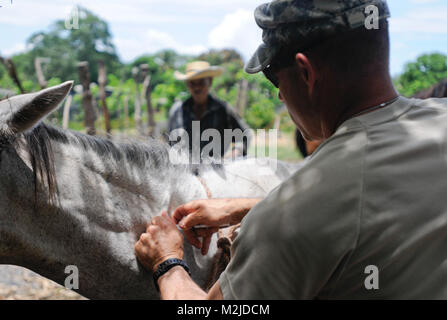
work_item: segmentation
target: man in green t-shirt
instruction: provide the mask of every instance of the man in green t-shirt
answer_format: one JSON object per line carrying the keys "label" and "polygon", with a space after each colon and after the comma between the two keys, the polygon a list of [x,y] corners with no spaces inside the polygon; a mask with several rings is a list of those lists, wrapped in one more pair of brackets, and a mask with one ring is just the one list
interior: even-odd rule
{"label": "man in green t-shirt", "polygon": [[[185,204],[172,213],[175,223],[165,214],[154,219],[148,232],[142,235],[135,248],[140,262],[158,275],[157,281],[163,299],[366,299],[447,299],[447,205],[444,198],[447,187],[447,99],[411,100],[399,97],[394,88],[389,73],[389,36],[387,20],[389,13],[385,0],[277,0],[261,6],[255,12],[256,22],[263,30],[263,42],[245,68],[248,73],[262,72],[277,86],[293,120],[307,141],[324,140],[296,174],[272,191],[265,199],[203,200]],[[190,229],[199,223],[214,227],[227,223],[235,224],[242,220],[242,227],[232,247],[232,259],[212,289],[206,294],[190,278],[181,263],[170,260],[169,271],[165,270],[167,258],[182,259],[183,236],[176,228],[175,221],[183,228],[188,239],[198,247],[202,245]]]}

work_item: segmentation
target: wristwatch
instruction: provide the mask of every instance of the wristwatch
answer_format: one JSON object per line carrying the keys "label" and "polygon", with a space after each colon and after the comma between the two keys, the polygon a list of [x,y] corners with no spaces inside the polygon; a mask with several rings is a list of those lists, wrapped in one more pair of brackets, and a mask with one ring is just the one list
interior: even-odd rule
{"label": "wristwatch", "polygon": [[176,266],[182,266],[187,272],[191,277],[191,274],[188,266],[184,260],[172,258],[171,259],[167,259],[167,260],[158,265],[157,269],[153,274],[153,279],[156,288],[159,292],[158,279],[172,268]]}

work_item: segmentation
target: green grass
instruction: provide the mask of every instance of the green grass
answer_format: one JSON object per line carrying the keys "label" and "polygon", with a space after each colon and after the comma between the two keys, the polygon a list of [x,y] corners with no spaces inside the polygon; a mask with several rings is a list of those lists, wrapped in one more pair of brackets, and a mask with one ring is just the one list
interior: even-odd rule
{"label": "green grass", "polygon": [[[278,136],[276,155],[278,160],[290,162],[299,162],[303,160],[301,155],[296,147],[294,139],[294,132],[281,132],[280,138]],[[248,154],[251,156],[256,156],[257,147],[254,143],[250,146]],[[265,152],[265,157],[272,157],[274,156],[270,150],[270,147],[268,146]]]}
{"label": "green grass", "polygon": [[281,146],[277,148],[277,154],[278,160],[280,160],[290,162],[301,162],[303,159],[301,155],[294,145],[291,147],[287,147]]}

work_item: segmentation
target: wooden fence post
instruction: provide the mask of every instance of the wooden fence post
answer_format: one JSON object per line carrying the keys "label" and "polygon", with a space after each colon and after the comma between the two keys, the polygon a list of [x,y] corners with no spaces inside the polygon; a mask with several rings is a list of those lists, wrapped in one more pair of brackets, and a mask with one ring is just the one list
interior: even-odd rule
{"label": "wooden fence post", "polygon": [[148,122],[148,133],[150,137],[154,134],[155,126],[154,110],[151,101],[151,90],[150,85],[151,77],[149,73],[149,66],[146,64],[142,64],[141,66],[140,64],[140,69],[144,78],[143,85],[143,93],[145,97],[147,106]]}
{"label": "wooden fence post", "polygon": [[141,96],[139,84],[139,79],[138,75],[139,71],[138,67],[134,67],[133,69],[132,67],[132,73],[136,87],[135,107],[134,114],[135,125],[138,133],[141,135],[143,134],[141,119]]}
{"label": "wooden fence post", "polygon": [[43,62],[44,63],[48,63],[50,59],[46,58],[36,57],[34,61],[35,69],[37,77],[39,84],[42,89],[45,89],[48,84],[48,83],[45,78],[42,67]]}
{"label": "wooden fence post", "polygon": [[238,87],[238,96],[236,108],[238,114],[242,117],[244,116],[245,110],[247,106],[248,100],[249,82],[245,79],[243,79],[239,82]]}
{"label": "wooden fence post", "polygon": [[128,97],[126,94],[124,97],[124,117],[125,131],[128,132],[129,128],[129,108],[128,101],[129,103]]}
{"label": "wooden fence post", "polygon": [[102,104],[103,114],[104,115],[105,127],[107,134],[110,134],[111,132],[110,116],[107,105],[106,100],[106,88],[107,78],[105,65],[103,60],[99,60],[98,63],[98,82],[100,95],[100,99]]}
{"label": "wooden fence post", "polygon": [[79,76],[83,89],[83,95],[82,100],[85,116],[85,125],[87,134],[92,135],[96,135],[95,122],[96,118],[95,113],[93,107],[92,95],[90,91],[90,74],[89,69],[88,62],[84,61],[78,63],[78,68]]}
{"label": "wooden fence post", "polygon": [[71,96],[73,95],[68,95],[68,96],[65,103],[63,111],[63,129],[68,129],[69,127],[69,113],[73,97]]}

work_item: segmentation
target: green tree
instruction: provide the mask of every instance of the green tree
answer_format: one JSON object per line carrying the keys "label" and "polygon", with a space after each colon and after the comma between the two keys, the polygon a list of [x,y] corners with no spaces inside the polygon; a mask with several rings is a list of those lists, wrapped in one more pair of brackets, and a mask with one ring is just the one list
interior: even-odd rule
{"label": "green tree", "polygon": [[[15,94],[20,94],[20,90],[19,89],[9,75],[8,72],[5,67],[1,62],[0,65],[0,88],[9,90],[10,91],[17,93]],[[19,74],[19,78],[22,79],[21,74],[19,70],[17,70],[18,74]],[[14,64],[15,62],[13,58]],[[17,69],[17,65],[16,68]]]}
{"label": "green tree", "polygon": [[423,55],[417,58],[416,62],[408,63],[405,67],[404,73],[395,80],[395,85],[398,91],[405,96],[409,97],[425,89],[429,88],[433,85],[446,78],[447,78],[447,56],[439,53],[429,54]]}
{"label": "green tree", "polygon": [[[162,110],[166,114],[177,99],[183,99],[186,95],[186,87],[184,82],[176,80],[174,77],[174,71],[182,68],[191,57],[178,54],[172,50],[163,50],[151,55],[144,55],[139,57],[125,67],[124,77],[127,79],[132,79],[132,69],[146,63],[149,67],[149,75],[151,76],[150,87],[152,92],[151,99],[152,105],[158,110]],[[143,80],[141,76],[137,78],[140,84],[144,81]],[[146,108],[146,101],[143,101],[143,109]]]}
{"label": "green tree", "polygon": [[4,65],[2,64],[0,64],[0,79],[2,78],[6,71]]}
{"label": "green tree", "polygon": [[187,62],[191,59],[191,57],[187,55],[178,54],[176,51],[170,49],[166,49],[158,52],[153,55],[154,61],[164,70],[172,69],[177,70],[185,66]]}
{"label": "green tree", "polygon": [[245,112],[245,118],[248,124],[253,128],[262,128],[271,127],[274,121],[276,113],[283,105],[278,97],[278,89],[274,87],[270,81],[262,74],[248,75],[242,69],[239,74],[239,77],[244,78],[250,83],[250,89],[248,103],[248,107]]}
{"label": "green tree", "polygon": [[243,61],[241,56],[240,53],[233,49],[230,49],[216,50],[213,49],[209,51],[198,56],[197,60],[201,60],[208,61],[210,64],[215,65],[222,65],[228,63],[234,63],[239,64],[241,68],[243,65]]}
{"label": "green tree", "polygon": [[178,100],[184,100],[188,95],[185,83],[183,81],[179,81],[174,78],[174,70],[169,70],[164,72],[161,78],[161,82],[155,87],[152,93],[152,103],[157,109],[162,110],[167,114],[174,103]]}
{"label": "green tree", "polygon": [[241,56],[236,50],[230,49],[225,49],[223,50],[212,50],[197,57],[197,60],[203,60],[208,62],[214,66],[220,66],[224,69],[224,73],[219,77],[215,79],[213,85],[215,92],[222,92],[229,93],[236,85],[239,80],[237,76],[238,72],[243,68],[244,64]]}
{"label": "green tree", "polygon": [[35,82],[34,61],[35,57],[45,57],[50,58],[50,62],[45,67],[45,72],[48,77],[57,77],[64,80],[78,79],[77,66],[77,62],[82,61],[88,61],[90,69],[91,77],[92,81],[96,81],[98,76],[98,60],[103,60],[109,73],[114,73],[118,71],[121,65],[114,46],[107,22],[104,21],[85,8],[78,7],[79,17],[79,29],[66,29],[64,20],[58,20],[53,24],[48,32],[42,31],[34,34],[28,39],[27,44],[31,49],[29,52],[24,54],[23,58],[15,57],[20,60],[18,64],[18,69],[28,75],[32,75]]}

